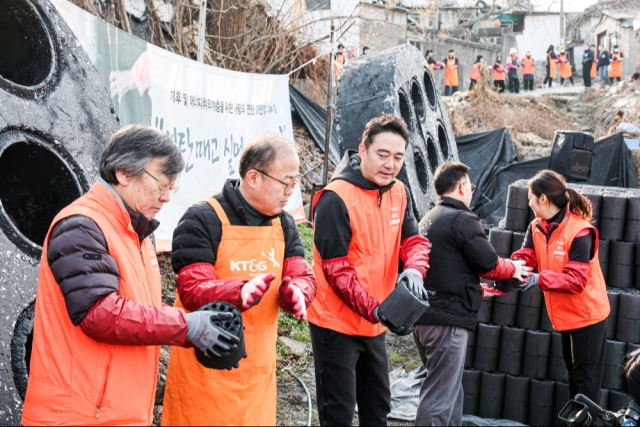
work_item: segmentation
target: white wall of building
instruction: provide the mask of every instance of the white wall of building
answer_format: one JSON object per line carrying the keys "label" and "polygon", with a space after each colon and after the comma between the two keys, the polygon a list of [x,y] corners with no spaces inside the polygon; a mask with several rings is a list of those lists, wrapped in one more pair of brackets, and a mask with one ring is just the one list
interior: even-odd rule
{"label": "white wall of building", "polygon": [[550,15],[526,15],[523,33],[516,36],[518,52],[520,57],[524,55],[526,51],[531,51],[532,55],[541,66],[546,59],[546,51],[551,44],[558,50],[560,42],[560,18],[559,14],[554,14]]}

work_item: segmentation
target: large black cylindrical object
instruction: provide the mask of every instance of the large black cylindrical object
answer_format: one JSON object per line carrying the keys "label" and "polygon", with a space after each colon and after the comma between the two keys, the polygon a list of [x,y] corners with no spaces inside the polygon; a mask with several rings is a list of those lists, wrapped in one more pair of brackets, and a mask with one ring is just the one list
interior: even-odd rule
{"label": "large black cylindrical object", "polygon": [[634,265],[634,285],[636,289],[640,289],[640,243],[637,243],[636,246],[635,250]]}
{"label": "large black cylindrical object", "polygon": [[598,251],[598,256],[599,262],[605,283],[607,283],[608,270],[609,260],[611,241],[607,240],[599,240]]}
{"label": "large black cylindrical object", "polygon": [[506,375],[505,384],[505,394],[502,418],[509,420],[512,420],[524,424],[528,422],[530,383],[530,379],[525,377],[518,377],[510,375]]}
{"label": "large black cylindrical object", "polygon": [[490,323],[492,318],[493,305],[494,299],[493,297],[483,297],[477,316],[478,322],[483,323]]}
{"label": "large black cylindrical object", "polygon": [[601,391],[600,400],[598,404],[601,408],[605,408],[608,409],[609,407],[609,390],[607,389],[601,389]]}
{"label": "large black cylindrical object", "polygon": [[504,401],[506,377],[505,374],[497,373],[482,372],[481,387],[478,415],[483,418],[491,418],[498,419],[502,417]]}
{"label": "large black cylindrical object", "polygon": [[379,312],[387,319],[389,323],[397,328],[402,328],[407,329],[413,326],[420,317],[429,307],[428,301],[417,297],[408,288],[408,284],[407,279],[403,279],[380,305],[378,308]]}
{"label": "large black cylindrical object", "polygon": [[633,276],[634,272],[634,261],[635,243],[629,242],[625,242],[611,241],[608,270],[608,279],[607,283],[609,286],[621,288],[630,288],[634,286]]}
{"label": "large black cylindrical object", "polygon": [[207,311],[225,313],[231,313],[234,318],[223,321],[215,320],[210,322],[215,326],[239,338],[240,342],[237,346],[236,350],[230,351],[228,356],[218,357],[212,354],[208,354],[197,348],[194,348],[196,359],[204,366],[211,369],[224,370],[229,370],[239,363],[242,358],[247,356],[245,349],[243,320],[240,311],[233,305],[224,301],[218,301],[201,306],[197,311]]}
{"label": "large black cylindrical object", "polygon": [[526,231],[528,224],[528,210],[509,207],[507,206],[505,213],[505,218],[504,227],[507,229],[522,232]]}
{"label": "large black cylindrical object", "polygon": [[475,351],[476,331],[469,331],[468,336],[466,351],[464,369],[470,369],[473,367],[475,355]]}
{"label": "large black cylindrical object", "polygon": [[555,382],[551,381],[541,381],[532,379],[530,385],[529,416],[529,425],[534,426],[548,426],[553,424],[553,420],[555,416],[554,410],[555,406]]}
{"label": "large black cylindrical object", "polygon": [[517,376],[521,374],[525,340],[525,330],[518,328],[513,328],[505,326],[502,330],[500,349],[499,364],[498,371],[511,375]]}
{"label": "large black cylindrical object", "polygon": [[0,311],[3,321],[0,330],[0,339],[6,346],[0,358],[0,414],[2,424],[15,425],[20,424],[21,408],[20,401],[26,388],[33,323],[32,310],[44,240],[53,219],[61,209],[86,192],[96,179],[101,152],[108,139],[120,127],[112,103],[100,77],[78,40],[57,10],[48,0],[12,0],[0,3],[0,136],[0,267],[3,297],[0,301]]}
{"label": "large black cylindrical object", "polygon": [[518,306],[516,320],[516,326],[520,328],[529,329],[539,329],[540,318],[544,301],[542,290],[537,286],[535,286],[530,289],[520,293],[518,300]]}
{"label": "large black cylindrical object", "polygon": [[547,375],[548,379],[563,382],[568,382],[568,374],[563,355],[562,339],[560,333],[555,332],[551,334],[551,339],[549,357],[549,362]]}
{"label": "large black cylindrical object", "polygon": [[[548,332],[554,332],[554,330],[547,310],[546,303],[543,303],[541,309],[540,324],[539,329]],[[615,329],[614,332],[615,334]]]}
{"label": "large black cylindrical object", "polygon": [[602,201],[602,205],[599,229],[601,239],[605,240],[622,241],[624,236],[625,221],[625,217],[628,198],[626,196],[614,194],[605,194]]}
{"label": "large black cylindrical object", "polygon": [[627,204],[624,240],[628,242],[640,242],[640,197],[630,197]]}
{"label": "large black cylindrical object", "polygon": [[607,389],[622,390],[625,386],[625,382],[623,374],[623,369],[626,353],[627,343],[618,341],[607,340],[606,347],[604,370],[602,381],[602,387]]}
{"label": "large black cylindrical object", "polygon": [[634,352],[638,350],[640,350],[640,344],[628,343],[627,344],[626,352],[628,356],[629,355]]}
{"label": "large black cylindrical object", "polygon": [[410,142],[407,148],[403,167],[398,177],[410,190],[414,206],[414,215],[420,220],[434,205],[437,198],[433,184],[433,173],[439,164],[449,160],[458,160],[457,148],[447,111],[436,89],[433,77],[426,61],[419,50],[409,44],[350,60],[341,72],[336,101],[336,127],[341,155],[348,149],[357,149],[367,122],[383,113],[391,113],[403,118],[410,132]]}
{"label": "large black cylindrical object", "polygon": [[564,427],[567,425],[561,421],[557,416],[561,410],[571,398],[570,395],[569,384],[562,382],[555,382],[555,394],[554,417],[554,426],[559,426]]}
{"label": "large black cylindrical object", "polygon": [[514,326],[516,320],[518,304],[517,305],[519,294],[518,292],[510,292],[503,296],[498,296],[494,297],[494,300],[492,316],[492,323],[505,326]]}
{"label": "large black cylindrical object", "polygon": [[620,293],[611,289],[607,289],[607,294],[609,301],[610,309],[610,313],[607,320],[607,339],[615,340],[617,335],[617,319],[618,315],[619,301]]}
{"label": "large black cylindrical object", "polygon": [[526,376],[533,379],[540,380],[547,378],[548,358],[550,347],[551,336],[550,332],[527,330],[525,336],[525,345],[523,363],[522,375]]}
{"label": "large black cylindrical object", "polygon": [[525,239],[526,233],[522,232],[514,232],[513,236],[512,237],[512,243],[511,252],[512,254],[517,251],[521,249],[523,245]]}
{"label": "large black cylindrical object", "polygon": [[498,325],[478,324],[476,331],[476,347],[474,363],[474,368],[483,371],[494,372],[498,369],[500,348],[501,331],[502,327]]}
{"label": "large black cylindrical object", "polygon": [[478,408],[481,389],[481,384],[482,372],[477,370],[468,370],[466,369],[463,371],[462,384],[464,395],[463,410],[463,414],[472,415],[478,415]]}
{"label": "large black cylindrical object", "polygon": [[640,293],[637,292],[633,293],[621,293],[619,297],[619,301],[616,334],[616,340],[640,344]]}
{"label": "large black cylindrical object", "polygon": [[490,230],[489,236],[489,240],[491,244],[494,248],[498,256],[505,258],[509,258],[511,254],[512,241],[513,235],[513,230],[507,230],[496,228]]}

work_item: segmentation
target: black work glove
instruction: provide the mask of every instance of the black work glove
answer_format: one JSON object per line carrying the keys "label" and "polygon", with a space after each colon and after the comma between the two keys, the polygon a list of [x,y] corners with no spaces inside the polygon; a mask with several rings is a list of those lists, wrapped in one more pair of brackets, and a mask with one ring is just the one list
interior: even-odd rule
{"label": "black work glove", "polygon": [[389,329],[393,333],[399,336],[403,336],[408,335],[412,332],[414,326],[406,327],[396,327],[389,322],[383,314],[379,310],[378,306],[374,311],[374,315],[378,321]]}

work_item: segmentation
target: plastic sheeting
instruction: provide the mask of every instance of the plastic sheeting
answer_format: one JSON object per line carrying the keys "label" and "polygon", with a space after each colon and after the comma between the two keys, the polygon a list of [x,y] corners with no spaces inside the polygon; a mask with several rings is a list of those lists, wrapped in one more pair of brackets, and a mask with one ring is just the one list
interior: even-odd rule
{"label": "plastic sheeting", "polygon": [[[417,410],[421,385],[426,377],[426,368],[422,365],[410,372],[405,373],[404,369],[400,368],[390,372],[391,392],[391,411],[387,418],[406,421],[415,421]],[[509,420],[485,419],[475,416],[467,415],[463,415],[462,426],[523,426],[524,424]]]}
{"label": "plastic sheeting", "polygon": [[[457,138],[458,149],[460,160],[471,167],[469,174],[471,181],[478,187],[472,201],[472,210],[484,221],[486,226],[496,226],[504,216],[508,186],[518,180],[531,178],[540,170],[548,168],[549,156],[525,162],[515,161],[515,150],[511,137],[506,129],[499,130]],[[596,141],[594,158],[591,175],[586,184],[618,187],[637,188],[637,179],[632,155],[625,143],[621,133]]]}
{"label": "plastic sheeting", "polygon": [[[290,85],[290,98],[291,104],[300,117],[306,128],[309,132],[317,147],[323,152],[325,148],[326,120],[326,110],[325,110],[294,87]],[[330,146],[329,159],[334,165],[338,165],[340,161],[340,154],[338,146],[338,139],[335,130],[335,121],[331,137],[331,142]]]}

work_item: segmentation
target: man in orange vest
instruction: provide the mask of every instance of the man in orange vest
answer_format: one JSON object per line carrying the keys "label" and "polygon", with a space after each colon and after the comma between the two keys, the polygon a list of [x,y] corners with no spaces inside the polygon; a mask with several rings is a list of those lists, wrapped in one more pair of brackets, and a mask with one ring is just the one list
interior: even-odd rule
{"label": "man in orange vest", "polygon": [[535,60],[532,56],[531,52],[528,51],[522,61],[522,69],[524,85],[524,91],[533,91],[534,89]]}
{"label": "man in orange vest", "polygon": [[154,218],[176,188],[173,184],[185,165],[180,152],[169,136],[151,128],[135,125],[121,129],[108,141],[100,161],[100,178],[87,193],[62,210],[55,218],[44,243],[36,296],[33,349],[28,384],[21,423],[27,425],[146,425],[152,424],[160,349],[160,345],[193,345],[201,350],[221,354],[232,349],[239,339],[212,325],[211,320],[226,320],[230,314],[206,312],[185,314],[183,310],[162,305],[160,274],[155,252],[149,236],[159,225]]}
{"label": "man in orange vest", "polygon": [[620,50],[619,45],[614,45],[611,55],[611,63],[609,71],[609,77],[612,84],[615,78],[619,82],[621,81],[622,73],[622,62],[624,59],[624,55]]}
{"label": "man in orange vest", "polygon": [[450,96],[457,92],[459,87],[458,64],[458,60],[455,56],[455,52],[453,49],[448,51],[448,57],[443,60],[445,68],[445,75],[444,79],[445,89],[445,96]]}
{"label": "man in orange vest", "polygon": [[240,360],[239,368],[227,371],[209,369],[200,364],[191,350],[173,348],[169,360],[162,418],[162,425],[276,425],[276,349],[279,308],[306,321],[306,310],[314,299],[317,286],[312,270],[304,258],[304,250],[294,219],[284,208],[298,183],[299,160],[292,143],[276,135],[261,135],[247,145],[241,155],[239,165],[240,180],[228,180],[220,193],[189,208],[174,231],[172,265],[178,275],[176,305],[191,312],[212,301],[227,301],[243,311],[244,336],[247,358]]}
{"label": "man in orange vest", "polygon": [[[314,226],[314,270],[318,283],[318,298],[308,311],[314,358],[318,412],[321,425],[351,425],[356,404],[361,425],[386,425],[390,406],[390,389],[385,338],[386,328],[399,335],[409,334],[412,328],[393,328],[378,311],[379,304],[388,297],[400,280],[407,280],[413,294],[426,301],[426,294],[422,285],[428,266],[429,241],[420,235],[406,187],[395,179],[403,164],[409,133],[402,118],[384,114],[367,123],[358,152],[348,149],[335,171],[331,184],[313,198]],[[401,260],[403,273],[397,278]]]}
{"label": "man in orange vest", "polygon": [[566,50],[564,45],[562,45],[559,50],[559,54],[557,56],[557,60],[559,64],[559,68],[561,76],[561,86],[564,86],[565,79],[569,79],[573,87],[574,83],[572,74],[571,65],[568,54]]}

